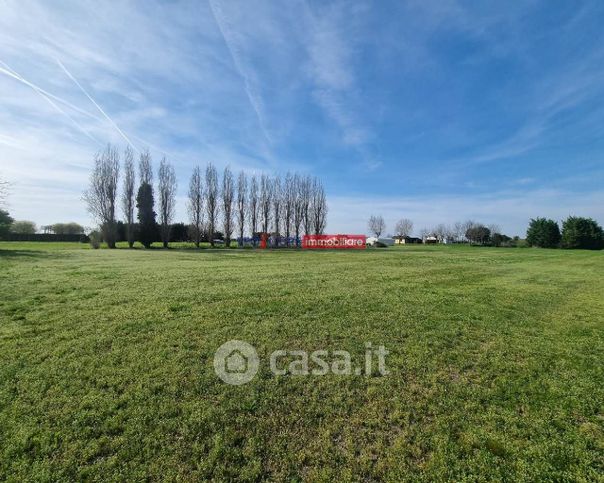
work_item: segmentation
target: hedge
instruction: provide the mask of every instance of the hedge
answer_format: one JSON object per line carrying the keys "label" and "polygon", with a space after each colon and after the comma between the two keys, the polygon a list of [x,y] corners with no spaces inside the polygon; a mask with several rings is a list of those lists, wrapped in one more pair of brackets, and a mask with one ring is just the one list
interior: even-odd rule
{"label": "hedge", "polygon": [[4,241],[20,241],[37,242],[35,241],[44,242],[77,242],[88,243],[89,239],[87,235],[83,234],[25,234],[9,233],[0,239]]}

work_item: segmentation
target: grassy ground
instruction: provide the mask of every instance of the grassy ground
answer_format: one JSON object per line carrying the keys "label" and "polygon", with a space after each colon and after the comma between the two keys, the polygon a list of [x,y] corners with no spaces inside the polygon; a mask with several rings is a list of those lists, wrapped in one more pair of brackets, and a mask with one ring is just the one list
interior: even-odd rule
{"label": "grassy ground", "polygon": [[[87,250],[76,244],[0,243],[0,480],[110,480],[175,479],[417,480],[597,481],[604,472],[604,252],[453,247],[411,247],[351,252],[140,250]],[[275,376],[268,370],[267,355],[275,349],[344,349],[361,358],[365,343],[384,344],[390,353],[386,360],[390,376]],[[233,337],[255,344],[262,361],[259,375],[245,386],[227,386],[213,373],[212,360],[216,348]]]}

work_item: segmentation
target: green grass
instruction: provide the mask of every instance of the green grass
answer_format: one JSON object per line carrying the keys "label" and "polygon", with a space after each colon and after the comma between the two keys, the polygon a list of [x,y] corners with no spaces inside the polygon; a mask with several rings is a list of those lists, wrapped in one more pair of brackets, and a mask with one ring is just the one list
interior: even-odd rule
{"label": "green grass", "polygon": [[[409,247],[359,252],[320,252],[225,250],[90,250],[79,244],[0,243],[0,479],[49,481],[68,480],[272,480],[555,481],[597,481],[604,472],[604,252],[454,247]],[[365,343],[384,344],[391,353],[386,360],[390,376],[275,376],[268,370],[267,357],[275,349],[344,349],[361,358]],[[213,351],[228,339],[242,339],[256,346],[262,361],[259,374],[246,386],[228,386],[218,379],[212,369]]]}

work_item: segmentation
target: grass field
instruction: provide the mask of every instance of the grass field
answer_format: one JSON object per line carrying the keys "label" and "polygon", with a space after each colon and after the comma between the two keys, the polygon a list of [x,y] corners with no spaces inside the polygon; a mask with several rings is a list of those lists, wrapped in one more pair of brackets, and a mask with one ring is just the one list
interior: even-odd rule
{"label": "grass field", "polygon": [[[358,252],[319,252],[228,250],[90,250],[79,244],[0,243],[0,480],[229,480],[412,480],[601,481],[604,470],[604,252],[456,247],[410,247]],[[268,370],[268,354],[277,349],[344,349],[361,358],[367,342],[386,345],[389,376],[275,376]],[[228,339],[243,339],[256,347],[262,361],[258,376],[245,386],[229,386],[217,378],[212,367],[214,351]]]}

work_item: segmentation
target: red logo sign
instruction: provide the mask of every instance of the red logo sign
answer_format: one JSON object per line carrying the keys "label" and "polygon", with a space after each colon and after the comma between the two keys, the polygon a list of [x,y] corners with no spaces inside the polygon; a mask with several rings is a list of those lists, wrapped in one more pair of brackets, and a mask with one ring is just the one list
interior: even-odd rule
{"label": "red logo sign", "polygon": [[354,235],[338,234],[336,235],[304,235],[302,241],[302,249],[366,249],[366,235]]}

